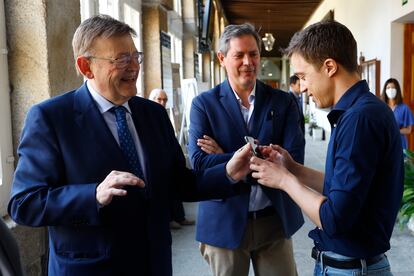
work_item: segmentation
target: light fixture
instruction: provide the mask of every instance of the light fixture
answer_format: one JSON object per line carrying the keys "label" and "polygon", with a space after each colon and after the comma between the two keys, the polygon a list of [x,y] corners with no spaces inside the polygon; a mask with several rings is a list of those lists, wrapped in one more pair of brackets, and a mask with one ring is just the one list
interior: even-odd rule
{"label": "light fixture", "polygon": [[[275,39],[272,33],[268,32],[266,32],[263,38],[262,39],[263,43],[265,47],[265,50],[270,52],[273,48],[273,47],[275,40]],[[270,10],[267,10],[268,14],[268,19],[267,26],[268,31],[269,31],[270,12]]]}
{"label": "light fixture", "polygon": [[273,48],[273,47],[275,40],[275,39],[271,33],[265,33],[265,35],[262,39],[263,43],[265,47],[265,50],[270,52]]}

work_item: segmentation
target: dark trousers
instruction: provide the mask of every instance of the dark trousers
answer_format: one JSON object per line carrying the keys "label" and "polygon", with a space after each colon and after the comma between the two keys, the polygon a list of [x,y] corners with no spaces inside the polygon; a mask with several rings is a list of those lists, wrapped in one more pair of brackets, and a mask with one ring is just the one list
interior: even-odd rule
{"label": "dark trousers", "polygon": [[181,222],[185,220],[185,213],[184,209],[183,204],[181,201],[177,200],[173,200],[171,203],[171,220],[178,222]]}

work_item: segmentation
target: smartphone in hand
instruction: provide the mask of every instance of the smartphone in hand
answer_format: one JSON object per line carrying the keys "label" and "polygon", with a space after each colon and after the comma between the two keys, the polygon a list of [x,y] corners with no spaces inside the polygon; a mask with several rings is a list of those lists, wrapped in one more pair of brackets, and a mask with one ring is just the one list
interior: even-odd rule
{"label": "smartphone in hand", "polygon": [[249,136],[244,136],[245,141],[250,144],[252,149],[253,153],[256,157],[263,158],[262,154],[261,153],[258,148],[258,146],[255,142],[255,139],[253,137]]}

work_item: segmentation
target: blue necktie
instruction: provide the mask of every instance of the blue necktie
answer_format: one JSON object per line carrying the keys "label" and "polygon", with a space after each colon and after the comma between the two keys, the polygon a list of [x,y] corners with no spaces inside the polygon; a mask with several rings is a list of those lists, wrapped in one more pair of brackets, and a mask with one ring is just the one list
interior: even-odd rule
{"label": "blue necktie", "polygon": [[124,155],[127,159],[131,172],[135,175],[141,179],[145,181],[143,173],[140,165],[138,156],[134,141],[128,126],[126,118],[126,109],[122,106],[112,108],[115,114],[120,147]]}

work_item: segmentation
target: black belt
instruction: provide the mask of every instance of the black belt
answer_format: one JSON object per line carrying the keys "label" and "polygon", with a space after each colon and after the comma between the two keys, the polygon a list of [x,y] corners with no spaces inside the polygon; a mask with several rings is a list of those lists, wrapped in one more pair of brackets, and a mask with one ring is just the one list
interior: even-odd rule
{"label": "black belt", "polygon": [[253,219],[257,219],[259,218],[271,216],[276,213],[276,211],[273,206],[268,206],[263,209],[255,211],[248,212],[248,218]]}
{"label": "black belt", "polygon": [[[323,263],[324,265],[336,268],[343,269],[351,269],[362,268],[361,261],[361,259],[340,260],[324,255],[323,256]],[[378,262],[382,260],[385,255],[381,254],[374,257],[369,258],[365,259],[366,265],[367,266],[369,266]],[[320,261],[321,257],[320,251],[315,247],[312,249],[312,253],[311,255],[315,260]]]}

